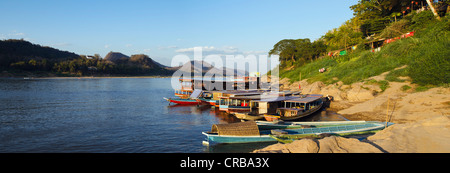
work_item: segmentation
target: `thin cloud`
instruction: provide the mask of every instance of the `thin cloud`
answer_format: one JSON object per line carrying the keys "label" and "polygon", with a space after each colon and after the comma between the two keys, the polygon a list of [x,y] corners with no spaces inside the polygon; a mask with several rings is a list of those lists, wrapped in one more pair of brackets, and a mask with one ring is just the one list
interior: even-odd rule
{"label": "thin cloud", "polygon": [[7,35],[11,36],[26,36],[26,34],[22,32],[12,31],[14,32]]}
{"label": "thin cloud", "polygon": [[212,46],[197,46],[199,47],[195,47],[178,49],[174,52],[181,53],[194,53],[194,49],[197,48],[201,48],[204,55],[248,55],[253,54],[258,55],[263,54],[267,54],[267,51],[243,51],[239,50],[239,48],[232,46],[225,46],[221,48],[219,48]]}
{"label": "thin cloud", "polygon": [[177,47],[179,46],[159,46],[158,49],[159,50],[175,49],[179,48]]}

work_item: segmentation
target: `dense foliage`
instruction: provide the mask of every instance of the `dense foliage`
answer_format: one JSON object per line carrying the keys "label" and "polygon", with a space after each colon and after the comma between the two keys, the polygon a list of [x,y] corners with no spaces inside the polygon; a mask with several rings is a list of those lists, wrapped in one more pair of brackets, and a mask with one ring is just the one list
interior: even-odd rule
{"label": "dense foliage", "polygon": [[[303,57],[299,56],[292,56],[292,51],[290,46],[283,47],[278,45],[284,40],[277,43],[268,55],[280,54],[280,77],[286,77],[294,81],[307,79],[311,82],[320,81],[330,84],[340,81],[349,84],[367,79],[387,71],[391,71],[386,78],[387,81],[377,81],[389,85],[388,81],[402,81],[397,76],[409,76],[413,82],[422,86],[448,86],[450,79],[450,48],[450,29],[449,14],[445,13],[450,1],[446,0],[434,4],[440,15],[439,19],[431,10],[415,11],[423,5],[427,5],[426,1],[418,1],[390,0],[360,0],[357,4],[350,7],[354,12],[354,17],[346,22],[338,28],[331,30],[315,42],[321,41],[325,47],[318,50],[312,50],[312,52],[328,51],[350,50],[349,46],[358,45],[357,49],[347,55],[328,57],[330,56],[313,57],[311,62],[303,64],[290,63]],[[377,52],[370,51],[370,43],[374,40],[399,37],[404,34],[415,30],[414,37],[398,40],[392,43],[386,44]],[[318,71],[322,68],[328,69],[323,74]],[[399,67],[407,67],[397,70],[393,70]]]}
{"label": "dense foliage", "polygon": [[74,59],[80,57],[77,54],[65,51],[61,51],[50,47],[46,47],[30,43],[30,42],[22,40],[17,40],[12,39],[8,40],[0,40],[0,68],[5,68],[9,67],[11,63],[20,62],[18,61],[23,61],[23,63],[35,60],[30,63],[35,66],[37,61],[40,61],[42,66],[49,66],[49,61],[60,61]]}
{"label": "dense foliage", "polygon": [[[426,11],[418,14],[412,14],[410,20],[405,22],[411,24],[407,28],[414,29],[419,29],[414,37],[398,40],[392,43],[384,45],[379,52],[363,51],[355,52],[345,56],[323,58],[296,68],[288,70],[284,69],[280,69],[280,77],[286,77],[294,81],[300,80],[300,72],[303,79],[307,79],[311,82],[320,81],[330,84],[340,81],[349,84],[367,79],[372,76],[375,76],[387,71],[391,71],[385,78],[389,81],[401,81],[397,76],[409,76],[413,82],[422,86],[447,86],[450,82],[450,51],[448,48],[450,45],[450,24],[449,15],[437,20],[433,18],[429,19],[429,22],[424,22],[420,24],[415,23],[413,19],[422,18],[419,16],[429,16],[430,11]],[[327,68],[327,72],[321,73],[317,70],[321,68]],[[406,66],[407,67],[397,70],[393,70],[396,68]]]}
{"label": "dense foliage", "polygon": [[174,72],[159,66],[150,58],[146,55],[134,55],[129,58],[124,58],[114,62],[102,59],[98,54],[91,56],[78,55],[73,53],[58,50],[53,48],[36,45],[24,40],[0,40],[0,70],[16,73],[24,72],[37,73],[51,73],[62,76],[101,76],[118,75],[122,76],[149,75],[170,75]]}
{"label": "dense foliage", "polygon": [[279,55],[281,62],[289,62],[301,65],[310,60],[318,58],[322,53],[326,51],[326,47],[322,40],[316,41],[311,43],[309,39],[295,39],[297,40],[290,39],[280,40],[277,44],[275,44],[273,49],[269,51],[269,55]]}

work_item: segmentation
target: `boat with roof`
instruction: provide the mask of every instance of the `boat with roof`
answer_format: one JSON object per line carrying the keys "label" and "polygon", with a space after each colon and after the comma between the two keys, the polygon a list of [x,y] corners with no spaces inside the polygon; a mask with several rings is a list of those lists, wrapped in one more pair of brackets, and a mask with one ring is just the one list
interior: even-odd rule
{"label": "boat with roof", "polygon": [[348,122],[344,123],[338,122],[313,122],[296,123],[301,127],[289,129],[288,128],[267,130],[263,128],[254,121],[248,121],[244,122],[227,124],[213,124],[210,132],[202,132],[202,134],[206,136],[206,143],[241,143],[264,142],[274,142],[281,139],[300,139],[302,138],[326,134],[333,135],[349,135],[364,132],[371,132],[375,130],[380,130],[394,123],[387,122],[389,123],[375,121],[359,122]]}
{"label": "boat with roof", "polygon": [[202,95],[203,91],[199,90],[194,90],[188,98],[163,98],[166,100],[170,103],[174,103],[180,105],[198,105],[199,103],[198,98]]}

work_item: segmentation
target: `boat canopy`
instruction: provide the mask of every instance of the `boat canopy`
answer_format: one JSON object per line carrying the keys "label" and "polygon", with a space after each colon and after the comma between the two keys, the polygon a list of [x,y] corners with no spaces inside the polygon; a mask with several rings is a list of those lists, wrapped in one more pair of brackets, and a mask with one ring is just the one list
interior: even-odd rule
{"label": "boat canopy", "polygon": [[308,103],[316,101],[322,98],[318,97],[306,97],[304,98],[294,99],[290,100],[286,100],[285,102],[289,102],[302,103]]}
{"label": "boat canopy", "polygon": [[195,98],[193,99],[199,98],[200,94],[201,95],[203,91],[201,90],[195,89],[190,96],[190,98]]}
{"label": "boat canopy", "polygon": [[295,96],[287,96],[285,97],[276,97],[266,98],[262,97],[261,100],[255,100],[252,102],[277,102],[289,100],[294,99],[299,99],[299,97]]}
{"label": "boat canopy", "polygon": [[258,125],[253,121],[248,121],[244,122],[226,124],[216,124],[212,125],[212,128],[210,133],[217,133],[220,137],[220,135],[239,136],[259,136],[260,134],[258,127]]}
{"label": "boat canopy", "polygon": [[323,95],[319,94],[309,94],[308,97],[323,97]]}

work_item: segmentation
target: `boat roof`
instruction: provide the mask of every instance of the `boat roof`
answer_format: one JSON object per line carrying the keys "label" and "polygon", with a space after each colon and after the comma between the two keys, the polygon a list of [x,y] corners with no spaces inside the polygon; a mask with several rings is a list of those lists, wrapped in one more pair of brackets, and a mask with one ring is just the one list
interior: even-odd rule
{"label": "boat roof", "polygon": [[303,108],[278,108],[277,109],[289,110],[300,111],[305,109]]}
{"label": "boat roof", "polygon": [[259,95],[245,95],[230,97],[224,96],[226,97],[218,97],[221,98],[226,98],[240,100],[259,100],[261,99],[261,95],[257,94]]}
{"label": "boat roof", "polygon": [[308,103],[313,102],[322,98],[318,97],[308,97],[310,96],[303,98],[298,98],[290,100],[286,100],[285,102],[289,102],[304,103]]}
{"label": "boat roof", "polygon": [[253,121],[245,121],[247,122],[242,122],[226,124],[213,124],[211,129],[211,133],[216,133],[220,136],[221,135],[240,136],[259,136],[260,134],[258,127],[258,125]]}
{"label": "boat roof", "polygon": [[195,89],[190,96],[190,98],[195,98],[193,99],[198,98],[199,98],[199,97],[202,93],[204,91],[196,89]]}
{"label": "boat roof", "polygon": [[308,97],[323,97],[323,95],[319,94],[309,94]]}
{"label": "boat roof", "polygon": [[252,102],[277,102],[289,100],[300,98],[301,97],[295,96],[288,96],[284,97],[274,97],[266,98],[262,97],[261,100],[255,100]]}
{"label": "boat roof", "polygon": [[258,95],[264,94],[265,90],[230,90],[228,91],[213,91],[218,93],[227,94],[231,96],[229,97],[241,96]]}
{"label": "boat roof", "polygon": [[267,92],[264,92],[263,95],[273,95],[284,96],[282,97],[287,96],[296,95],[300,95],[301,92],[299,91],[279,91],[273,92],[275,91],[271,91]]}

